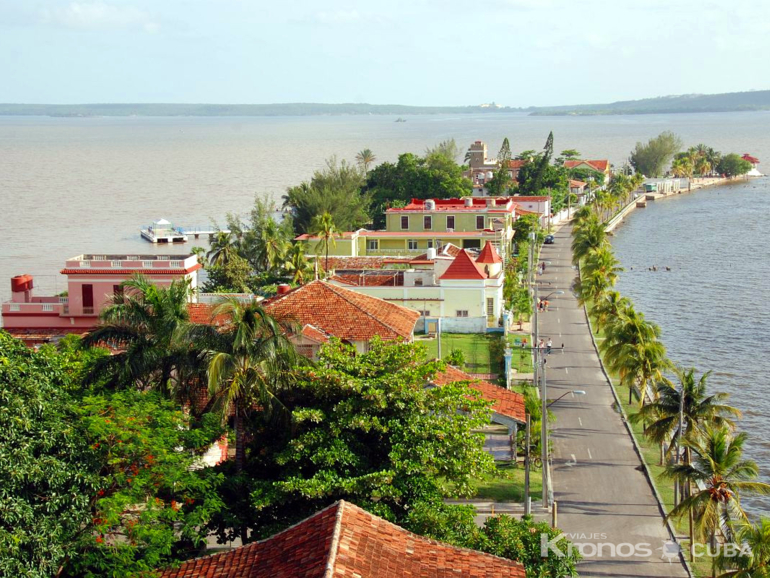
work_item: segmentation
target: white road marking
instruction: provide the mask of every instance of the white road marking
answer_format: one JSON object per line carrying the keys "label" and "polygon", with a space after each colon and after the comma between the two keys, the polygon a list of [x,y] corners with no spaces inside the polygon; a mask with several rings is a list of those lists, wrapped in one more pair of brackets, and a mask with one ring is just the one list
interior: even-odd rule
{"label": "white road marking", "polygon": [[581,427],[583,426],[582,421],[583,420],[579,417],[578,416],[578,420]]}
{"label": "white road marking", "polygon": [[[568,368],[565,367],[565,373],[567,373],[568,375],[569,371],[568,373]],[[573,396],[574,398],[574,395]]]}
{"label": "white road marking", "polygon": [[592,456],[591,452],[589,448],[587,448],[587,451],[590,459],[593,459]]}
{"label": "white road marking", "polygon": [[561,324],[560,323],[560,318],[557,318],[557,323]]}

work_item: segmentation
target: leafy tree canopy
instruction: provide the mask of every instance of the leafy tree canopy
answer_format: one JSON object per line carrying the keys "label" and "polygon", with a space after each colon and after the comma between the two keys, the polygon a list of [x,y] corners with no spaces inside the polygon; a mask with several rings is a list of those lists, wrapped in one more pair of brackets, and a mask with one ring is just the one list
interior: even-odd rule
{"label": "leafy tree canopy", "polygon": [[[364,173],[362,169],[344,161],[338,162],[335,156],[327,161],[327,168],[315,172],[310,181],[287,189],[287,193],[284,197],[284,206],[293,209],[293,224],[296,234],[308,233],[313,217],[327,212],[331,214],[335,225],[339,230],[346,231],[358,229],[369,221],[368,211],[369,199],[367,194],[361,194],[361,188],[364,183]],[[378,167],[370,172],[370,176],[380,168]]]}
{"label": "leafy tree canopy", "polygon": [[652,138],[645,144],[637,142],[635,149],[631,152],[630,159],[631,164],[637,172],[649,177],[656,177],[661,175],[674,155],[682,148],[683,144],[680,138],[672,132],[666,131],[656,137]]}
{"label": "leafy tree canopy", "polygon": [[250,538],[268,535],[340,499],[346,499],[397,523],[405,523],[412,507],[421,502],[438,503],[448,494],[446,482],[451,482],[452,494],[470,494],[472,479],[493,468],[492,457],[483,450],[483,436],[472,432],[489,421],[489,403],[477,399],[477,393],[459,384],[426,390],[429,377],[440,368],[439,362],[424,364],[424,347],[412,344],[385,344],[375,340],[370,351],[356,356],[351,347],[335,341],[323,348],[316,368],[297,370],[297,386],[277,394],[292,416],[292,426],[284,430],[255,425],[254,449],[249,452],[244,474],[249,478],[250,498],[233,493],[230,498],[239,504],[229,519],[222,519],[217,529],[224,539],[230,526],[248,525],[256,531]]}
{"label": "leafy tree canopy", "polygon": [[752,168],[751,163],[740,157],[738,154],[730,153],[722,157],[716,167],[717,172],[728,177],[733,177],[742,175],[748,173]]}

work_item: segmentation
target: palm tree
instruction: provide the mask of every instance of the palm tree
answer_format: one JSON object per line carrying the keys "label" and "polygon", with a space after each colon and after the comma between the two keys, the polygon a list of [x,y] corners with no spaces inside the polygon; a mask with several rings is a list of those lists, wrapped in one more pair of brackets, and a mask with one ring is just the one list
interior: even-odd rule
{"label": "palm tree", "polygon": [[704,176],[710,173],[712,169],[712,167],[707,157],[703,156],[698,158],[694,167],[695,173],[701,176]]}
{"label": "palm tree", "polygon": [[285,267],[288,272],[292,274],[292,281],[297,284],[303,284],[313,276],[313,267],[309,262],[305,254],[303,244],[298,243],[291,246],[286,257]]}
{"label": "palm tree", "polygon": [[376,157],[370,149],[366,148],[356,154],[356,162],[363,167],[365,176],[368,172],[368,166],[376,161]]}
{"label": "palm tree", "polygon": [[607,244],[607,234],[602,223],[595,217],[581,221],[581,222],[573,228],[573,238],[571,246],[573,254],[572,263],[577,266],[582,259],[586,257],[591,250],[597,249]]}
{"label": "palm tree", "polygon": [[629,307],[616,318],[608,322],[605,328],[605,340],[601,342],[599,347],[610,370],[618,374],[622,385],[629,387],[629,405],[632,401],[635,394],[644,406],[650,387],[662,381],[662,371],[668,365],[663,344],[659,341],[660,329],[657,325],[645,321],[643,314],[638,312],[633,307]]}
{"label": "palm tree", "polygon": [[206,348],[203,354],[207,362],[209,396],[214,400],[212,407],[219,410],[225,418],[232,414],[236,441],[235,467],[237,472],[242,472],[245,459],[245,435],[244,418],[257,408],[269,416],[273,410],[283,408],[275,394],[290,383],[294,368],[299,362],[296,350],[287,336],[296,329],[290,322],[273,317],[261,306],[254,303],[245,304],[233,298],[225,300],[214,309],[213,315],[225,320],[220,328],[209,327],[201,339]]}
{"label": "palm tree", "polygon": [[[694,368],[686,369],[677,366],[674,371],[679,382],[679,388],[668,382],[658,388],[659,398],[641,409],[630,417],[632,422],[646,422],[645,436],[662,448],[668,443],[661,456],[661,465],[663,465],[663,454],[669,455],[680,438],[691,440],[699,439],[707,427],[735,427],[731,418],[740,417],[740,411],[724,403],[730,396],[725,393],[707,394],[707,380],[712,372],[706,372],[696,379]],[[680,404],[682,410],[684,431],[680,432],[679,424],[680,416]]]}
{"label": "palm tree", "polygon": [[[692,463],[669,466],[664,474],[688,487],[687,497],[668,513],[667,518],[680,518],[688,514],[693,521],[690,539],[691,559],[694,553],[694,538],[703,541],[709,540],[714,551],[719,537],[729,542],[734,539],[734,523],[748,523],[747,515],[740,505],[741,494],[770,494],[770,485],[752,481],[758,476],[758,467],[754,461],[743,459],[742,453],[747,437],[745,431],[732,436],[729,427],[706,427],[701,440],[684,440],[693,455]],[[716,557],[712,562],[712,575],[715,576],[716,562]]]}
{"label": "palm tree", "polygon": [[597,328],[603,329],[611,319],[617,318],[620,315],[627,309],[632,307],[631,301],[627,298],[622,296],[616,291],[607,291],[595,301],[591,312],[596,320]]}
{"label": "palm tree", "polygon": [[325,253],[325,262],[324,269],[328,273],[328,257],[330,244],[336,247],[335,235],[337,235],[338,231],[334,223],[332,215],[327,211],[321,215],[314,217],[311,227],[311,234],[319,238],[316,248],[321,248]]}
{"label": "palm tree", "polygon": [[[157,287],[146,276],[136,275],[121,284],[121,291],[114,295],[111,303],[101,313],[99,326],[84,338],[84,344],[88,346],[107,345],[117,352],[110,356],[99,358],[90,373],[90,380],[94,381],[106,377],[112,386],[155,388],[173,392],[179,384],[181,367],[187,358],[188,344],[178,338],[184,330],[189,317],[187,307],[190,291],[189,282],[175,281],[168,287]],[[176,386],[172,386],[171,380],[177,380]]]}
{"label": "palm tree", "polygon": [[269,219],[264,222],[259,230],[255,231],[254,246],[254,266],[259,271],[270,272],[278,268],[284,263],[286,253],[288,249],[288,242],[283,231],[274,219]]}
{"label": "palm tree", "polygon": [[234,237],[232,233],[222,231],[218,231],[212,240],[207,256],[209,263],[213,266],[223,267],[229,263],[233,255],[237,254],[236,246]]}
{"label": "palm tree", "polygon": [[737,543],[741,548],[741,553],[736,556],[720,556],[717,561],[717,567],[728,571],[720,575],[720,578],[770,578],[770,519],[762,518],[755,524],[743,524],[738,527],[735,538]]}

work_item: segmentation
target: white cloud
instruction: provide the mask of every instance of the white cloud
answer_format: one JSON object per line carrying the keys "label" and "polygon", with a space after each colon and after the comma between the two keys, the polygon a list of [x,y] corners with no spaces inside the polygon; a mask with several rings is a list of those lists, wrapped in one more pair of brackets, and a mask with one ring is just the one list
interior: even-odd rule
{"label": "white cloud", "polygon": [[44,21],[50,23],[69,28],[86,29],[96,29],[139,28],[151,34],[159,31],[160,25],[152,19],[149,14],[133,6],[120,6],[109,4],[98,0],[90,2],[72,2],[65,7],[44,9],[40,12]]}

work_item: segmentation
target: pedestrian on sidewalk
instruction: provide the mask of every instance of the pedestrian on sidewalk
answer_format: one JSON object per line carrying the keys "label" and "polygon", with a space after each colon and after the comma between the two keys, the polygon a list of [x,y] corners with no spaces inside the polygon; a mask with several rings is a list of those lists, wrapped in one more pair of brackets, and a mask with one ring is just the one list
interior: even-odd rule
{"label": "pedestrian on sidewalk", "polygon": [[552,340],[549,338],[546,345],[546,352],[547,354],[551,354],[552,350]]}

